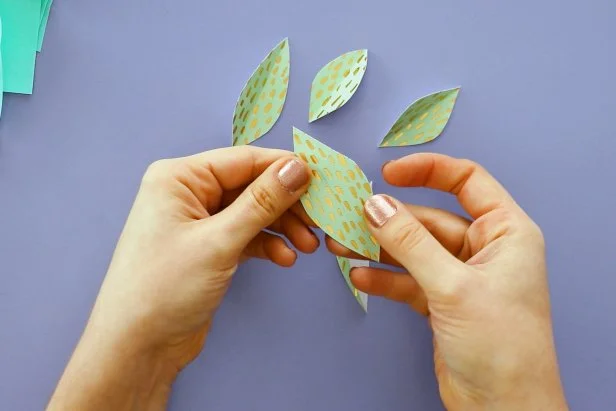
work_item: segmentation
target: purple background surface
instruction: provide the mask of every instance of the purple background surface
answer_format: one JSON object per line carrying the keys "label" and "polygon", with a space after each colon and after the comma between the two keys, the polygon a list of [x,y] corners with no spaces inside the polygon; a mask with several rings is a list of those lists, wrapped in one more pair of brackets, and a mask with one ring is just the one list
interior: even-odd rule
{"label": "purple background surface", "polygon": [[[616,88],[616,3],[611,0],[579,1],[527,0],[512,2],[442,0],[438,1],[314,1],[66,0],[54,4],[43,53],[39,56],[34,96],[7,95],[0,128],[0,408],[6,410],[37,410],[43,408],[81,332],[145,168],[155,159],[184,155],[229,144],[232,114],[236,99],[252,71],[271,48],[286,35],[290,37],[292,64],[289,97],[279,123],[257,144],[290,149],[292,124],[354,158],[375,181],[376,192],[388,192],[405,200],[460,211],[454,200],[440,193],[388,188],[378,174],[383,161],[413,152],[433,151],[477,160],[495,174],[542,227],[546,235],[557,344],[565,387],[573,410],[606,410],[616,403],[615,263],[616,145],[613,128]],[[373,298],[370,315],[364,317],[338,273],[334,258],[323,250],[312,256],[302,256],[294,269],[282,270],[257,261],[245,265],[239,272],[218,316],[204,353],[178,379],[170,406],[171,410],[442,410],[432,369],[431,337],[426,322],[401,305]],[[378,142],[409,103],[424,94],[458,85],[464,86],[447,131],[435,142],[414,148],[377,149]],[[310,81],[322,65],[343,52],[360,48],[371,50],[367,74],[355,97],[338,112],[312,125],[307,124]]]}

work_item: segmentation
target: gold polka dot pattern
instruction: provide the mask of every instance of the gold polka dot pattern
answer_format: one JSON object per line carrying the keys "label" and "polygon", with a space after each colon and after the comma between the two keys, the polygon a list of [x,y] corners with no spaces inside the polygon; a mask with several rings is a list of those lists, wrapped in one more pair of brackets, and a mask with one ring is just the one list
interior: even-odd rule
{"label": "gold polka dot pattern", "polygon": [[435,139],[442,133],[449,120],[458,96],[460,88],[456,88],[435,93],[422,98],[413,103],[399,118],[382,141],[379,147],[387,147],[416,145],[426,143]]}
{"label": "gold polka dot pattern", "polygon": [[265,135],[273,126],[280,116],[286,99],[288,87],[290,64],[290,57],[288,39],[283,39],[267,56],[255,71],[242,91],[238,100],[233,117],[233,146],[246,145]]}
{"label": "gold polka dot pattern", "polygon": [[307,192],[301,197],[301,201],[307,213],[318,226],[331,237],[348,248],[377,262],[380,254],[380,248],[375,239],[371,235],[366,225],[363,215],[363,204],[372,194],[372,187],[363,172],[355,162],[299,130],[294,128],[293,136],[294,140],[294,151],[310,166],[313,176]]}
{"label": "gold polka dot pattern", "polygon": [[320,70],[314,79],[311,88],[310,108],[309,115],[309,121],[312,122],[338,109],[348,102],[350,98],[354,95],[362,80],[367,67],[368,51],[364,49],[345,53],[327,64]]}

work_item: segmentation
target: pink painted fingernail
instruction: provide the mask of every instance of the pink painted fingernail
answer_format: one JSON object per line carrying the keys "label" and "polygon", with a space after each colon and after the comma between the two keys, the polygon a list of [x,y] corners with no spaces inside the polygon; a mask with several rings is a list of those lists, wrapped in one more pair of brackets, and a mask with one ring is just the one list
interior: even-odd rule
{"label": "pink painted fingernail", "polygon": [[278,177],[279,181],[284,188],[289,191],[294,192],[303,187],[309,180],[310,176],[305,165],[298,159],[291,159],[279,170]]}
{"label": "pink painted fingernail", "polygon": [[382,227],[388,220],[396,214],[397,210],[396,204],[388,197],[383,195],[375,195],[367,200],[364,206],[365,213],[368,220],[373,227],[378,228]]}

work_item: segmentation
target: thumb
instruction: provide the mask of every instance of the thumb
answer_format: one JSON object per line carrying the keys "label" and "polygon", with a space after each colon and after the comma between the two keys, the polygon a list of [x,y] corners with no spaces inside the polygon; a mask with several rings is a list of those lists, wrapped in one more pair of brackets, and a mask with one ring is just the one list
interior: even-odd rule
{"label": "thumb", "polygon": [[261,231],[273,223],[298,200],[306,190],[311,176],[309,167],[301,160],[295,157],[286,157],[272,164],[254,181],[244,190],[232,204],[208,220],[215,219],[221,232],[229,233],[234,243],[230,246],[238,251],[243,250]]}
{"label": "thumb", "polygon": [[385,195],[375,195],[367,200],[364,206],[365,215],[370,230],[380,245],[410,272],[426,293],[445,291],[446,282],[452,278],[451,272],[459,271],[460,262],[443,247],[410,211],[410,210],[397,200]]}

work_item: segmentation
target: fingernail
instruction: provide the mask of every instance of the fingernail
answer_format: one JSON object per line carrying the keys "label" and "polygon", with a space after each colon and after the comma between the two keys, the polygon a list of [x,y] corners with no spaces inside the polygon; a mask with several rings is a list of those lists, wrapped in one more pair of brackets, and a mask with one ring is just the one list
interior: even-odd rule
{"label": "fingernail", "polygon": [[380,228],[392,217],[396,214],[397,208],[394,202],[388,197],[381,195],[375,195],[367,200],[364,206],[366,216],[371,225],[376,228]]}
{"label": "fingernail", "polygon": [[291,159],[281,168],[278,174],[278,178],[282,186],[288,191],[293,192],[304,186],[309,180],[309,175],[305,165],[298,159]]}

